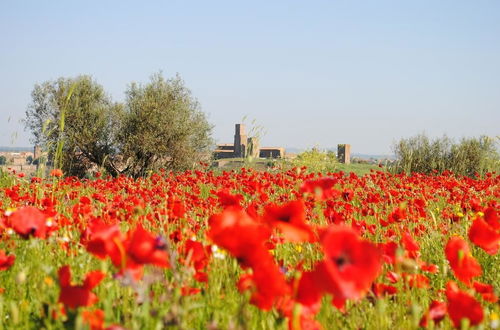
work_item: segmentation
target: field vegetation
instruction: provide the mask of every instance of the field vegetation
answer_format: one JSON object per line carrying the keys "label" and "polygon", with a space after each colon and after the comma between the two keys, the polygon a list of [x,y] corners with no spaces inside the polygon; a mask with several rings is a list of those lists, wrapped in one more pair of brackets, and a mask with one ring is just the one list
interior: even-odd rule
{"label": "field vegetation", "polygon": [[215,173],[207,169],[174,173],[161,171],[142,178],[101,176],[99,172],[89,179],[62,176],[62,170],[53,170],[49,178],[28,178],[19,173],[2,173],[0,179],[0,328],[155,329],[161,328],[202,329],[302,329],[331,328],[368,329],[436,327],[444,328],[497,327],[500,310],[498,302],[500,225],[498,216],[500,177],[494,173],[475,179],[446,172],[439,175],[393,174],[383,170],[372,171],[364,175],[307,171],[304,167],[286,170],[258,171],[245,169]]}

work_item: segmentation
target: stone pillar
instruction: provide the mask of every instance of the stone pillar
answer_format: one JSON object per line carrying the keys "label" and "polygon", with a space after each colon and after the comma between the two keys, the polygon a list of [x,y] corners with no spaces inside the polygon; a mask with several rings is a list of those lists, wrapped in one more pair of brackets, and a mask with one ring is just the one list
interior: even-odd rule
{"label": "stone pillar", "polygon": [[339,144],[338,146],[337,157],[340,163],[350,164],[350,156],[351,148],[350,144]]}
{"label": "stone pillar", "polygon": [[245,126],[242,124],[236,124],[235,127],[234,145],[234,149],[235,157],[244,157],[246,156],[247,144],[248,144],[247,137],[245,130]]}

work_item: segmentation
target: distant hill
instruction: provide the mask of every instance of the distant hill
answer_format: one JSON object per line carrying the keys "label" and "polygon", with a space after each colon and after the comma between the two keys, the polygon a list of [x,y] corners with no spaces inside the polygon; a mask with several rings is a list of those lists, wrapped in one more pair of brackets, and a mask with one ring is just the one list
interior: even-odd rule
{"label": "distant hill", "polygon": [[0,146],[0,152],[20,152],[33,151],[33,147],[12,147]]}

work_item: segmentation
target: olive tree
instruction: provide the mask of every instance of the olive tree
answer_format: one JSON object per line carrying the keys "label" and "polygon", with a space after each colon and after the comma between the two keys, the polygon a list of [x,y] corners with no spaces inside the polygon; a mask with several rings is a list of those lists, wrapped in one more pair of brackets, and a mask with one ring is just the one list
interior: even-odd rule
{"label": "olive tree", "polygon": [[47,151],[49,162],[62,169],[66,174],[82,176],[93,166],[103,166],[110,172],[115,175],[119,173],[114,162],[117,150],[115,146],[115,138],[123,110],[121,105],[112,103],[102,86],[98,84],[89,76],[79,76],[75,78],[60,78],[56,80],[36,84],[32,92],[32,101],[26,112],[25,126],[33,133],[32,143],[42,146],[43,150]]}
{"label": "olive tree", "polygon": [[150,81],[145,85],[134,83],[130,84],[126,93],[125,113],[122,128],[119,137],[119,146],[126,166],[124,171],[133,176],[141,176],[149,171],[164,168],[170,170],[182,170],[190,168],[200,161],[208,160],[213,143],[211,136],[212,127],[208,122],[197,101],[179,76],[166,80],[160,72],[151,76]]}

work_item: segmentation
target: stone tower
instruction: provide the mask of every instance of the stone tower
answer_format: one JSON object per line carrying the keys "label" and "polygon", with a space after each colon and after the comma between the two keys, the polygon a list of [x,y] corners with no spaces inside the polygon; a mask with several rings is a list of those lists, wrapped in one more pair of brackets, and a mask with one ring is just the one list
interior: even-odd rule
{"label": "stone tower", "polygon": [[350,144],[339,144],[338,146],[337,157],[340,163],[350,164],[350,156],[351,148]]}
{"label": "stone tower", "polygon": [[235,157],[244,157],[246,156],[247,144],[248,143],[247,136],[245,130],[245,126],[242,124],[236,124],[235,126],[234,147],[234,151]]}

